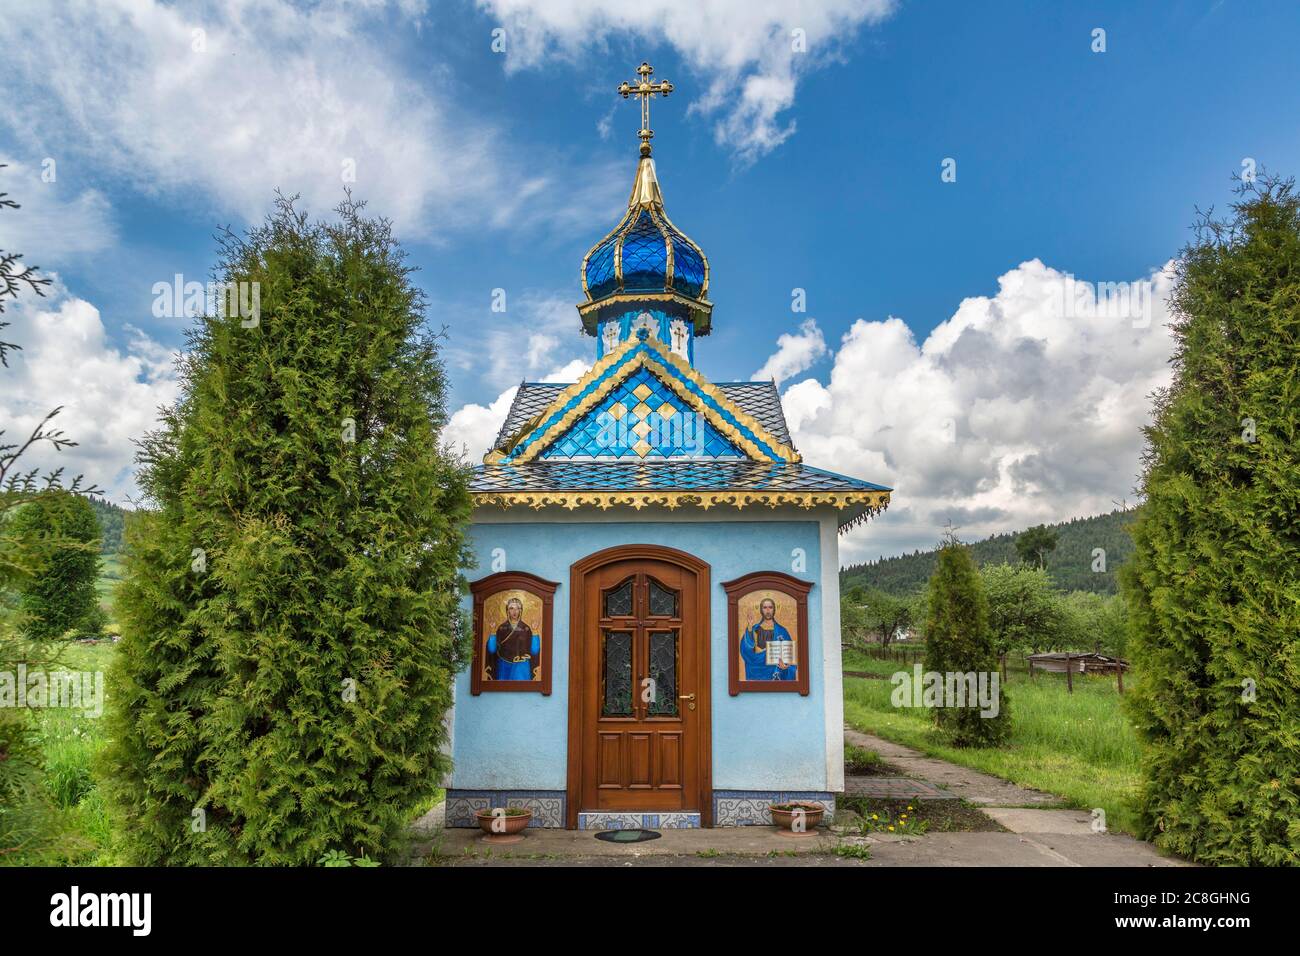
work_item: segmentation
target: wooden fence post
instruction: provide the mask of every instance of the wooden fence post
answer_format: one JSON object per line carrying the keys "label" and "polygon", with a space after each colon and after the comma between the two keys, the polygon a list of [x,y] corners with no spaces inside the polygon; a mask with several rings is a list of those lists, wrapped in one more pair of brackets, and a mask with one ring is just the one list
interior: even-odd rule
{"label": "wooden fence post", "polygon": [[1069,693],[1072,693],[1073,689],[1072,670],[1072,656],[1067,652],[1066,657],[1067,688]]}

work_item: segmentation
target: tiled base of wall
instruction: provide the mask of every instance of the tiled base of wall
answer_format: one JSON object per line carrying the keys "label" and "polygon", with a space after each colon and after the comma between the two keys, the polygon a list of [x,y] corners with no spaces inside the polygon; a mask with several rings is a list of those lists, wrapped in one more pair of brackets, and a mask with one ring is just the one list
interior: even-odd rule
{"label": "tiled base of wall", "polygon": [[[566,793],[562,791],[508,791],[448,790],[446,798],[446,826],[458,828],[478,827],[475,812],[501,806],[527,808],[534,812],[529,827],[562,828],[566,827]],[[828,792],[800,791],[717,791],[713,791],[713,826],[770,826],[772,822],[768,808],[770,804],[798,800],[817,802],[825,806],[829,817],[835,810],[835,796]],[[699,812],[579,812],[579,829],[599,830],[640,828],[655,829],[698,828],[701,824]]]}
{"label": "tiled base of wall", "polygon": [[566,824],[565,807],[567,794],[563,791],[494,791],[448,790],[446,797],[446,826],[454,828],[473,828],[479,826],[474,812],[495,807],[515,807],[531,809],[534,815],[529,823],[529,828],[564,828]]}
{"label": "tiled base of wall", "polygon": [[650,829],[682,829],[699,828],[701,824],[701,815],[697,812],[662,812],[658,813],[614,812],[579,812],[578,830]]}
{"label": "tiled base of wall", "polygon": [[826,817],[833,816],[835,808],[834,794],[827,792],[799,791],[727,791],[715,790],[713,794],[714,826],[771,826],[772,821],[769,809],[770,804],[797,800],[821,803],[826,809]]}

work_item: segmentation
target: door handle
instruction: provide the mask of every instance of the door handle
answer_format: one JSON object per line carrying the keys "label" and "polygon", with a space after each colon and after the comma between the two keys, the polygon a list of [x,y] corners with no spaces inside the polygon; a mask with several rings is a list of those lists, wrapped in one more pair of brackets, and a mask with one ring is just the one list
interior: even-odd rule
{"label": "door handle", "polygon": [[683,700],[694,701],[696,698],[696,694],[693,693],[688,695],[679,695],[679,699]]}

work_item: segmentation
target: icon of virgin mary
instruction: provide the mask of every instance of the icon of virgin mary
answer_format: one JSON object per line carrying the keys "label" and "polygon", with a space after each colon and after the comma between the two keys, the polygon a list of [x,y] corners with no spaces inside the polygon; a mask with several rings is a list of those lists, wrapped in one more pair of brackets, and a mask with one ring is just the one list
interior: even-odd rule
{"label": "icon of virgin mary", "polygon": [[505,604],[506,619],[487,638],[484,678],[490,680],[540,680],[540,667],[541,637],[534,632],[533,628],[522,620],[523,604],[518,597],[510,597]]}

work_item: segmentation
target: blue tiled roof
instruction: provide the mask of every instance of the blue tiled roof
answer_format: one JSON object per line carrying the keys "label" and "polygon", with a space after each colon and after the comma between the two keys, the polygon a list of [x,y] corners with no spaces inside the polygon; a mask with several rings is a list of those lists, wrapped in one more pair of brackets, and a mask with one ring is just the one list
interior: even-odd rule
{"label": "blue tiled roof", "polygon": [[625,490],[734,491],[891,491],[887,487],[801,464],[758,462],[750,460],[698,459],[647,461],[588,460],[546,460],[515,464],[482,465],[475,468],[469,490],[478,493],[536,491],[621,491]]}

